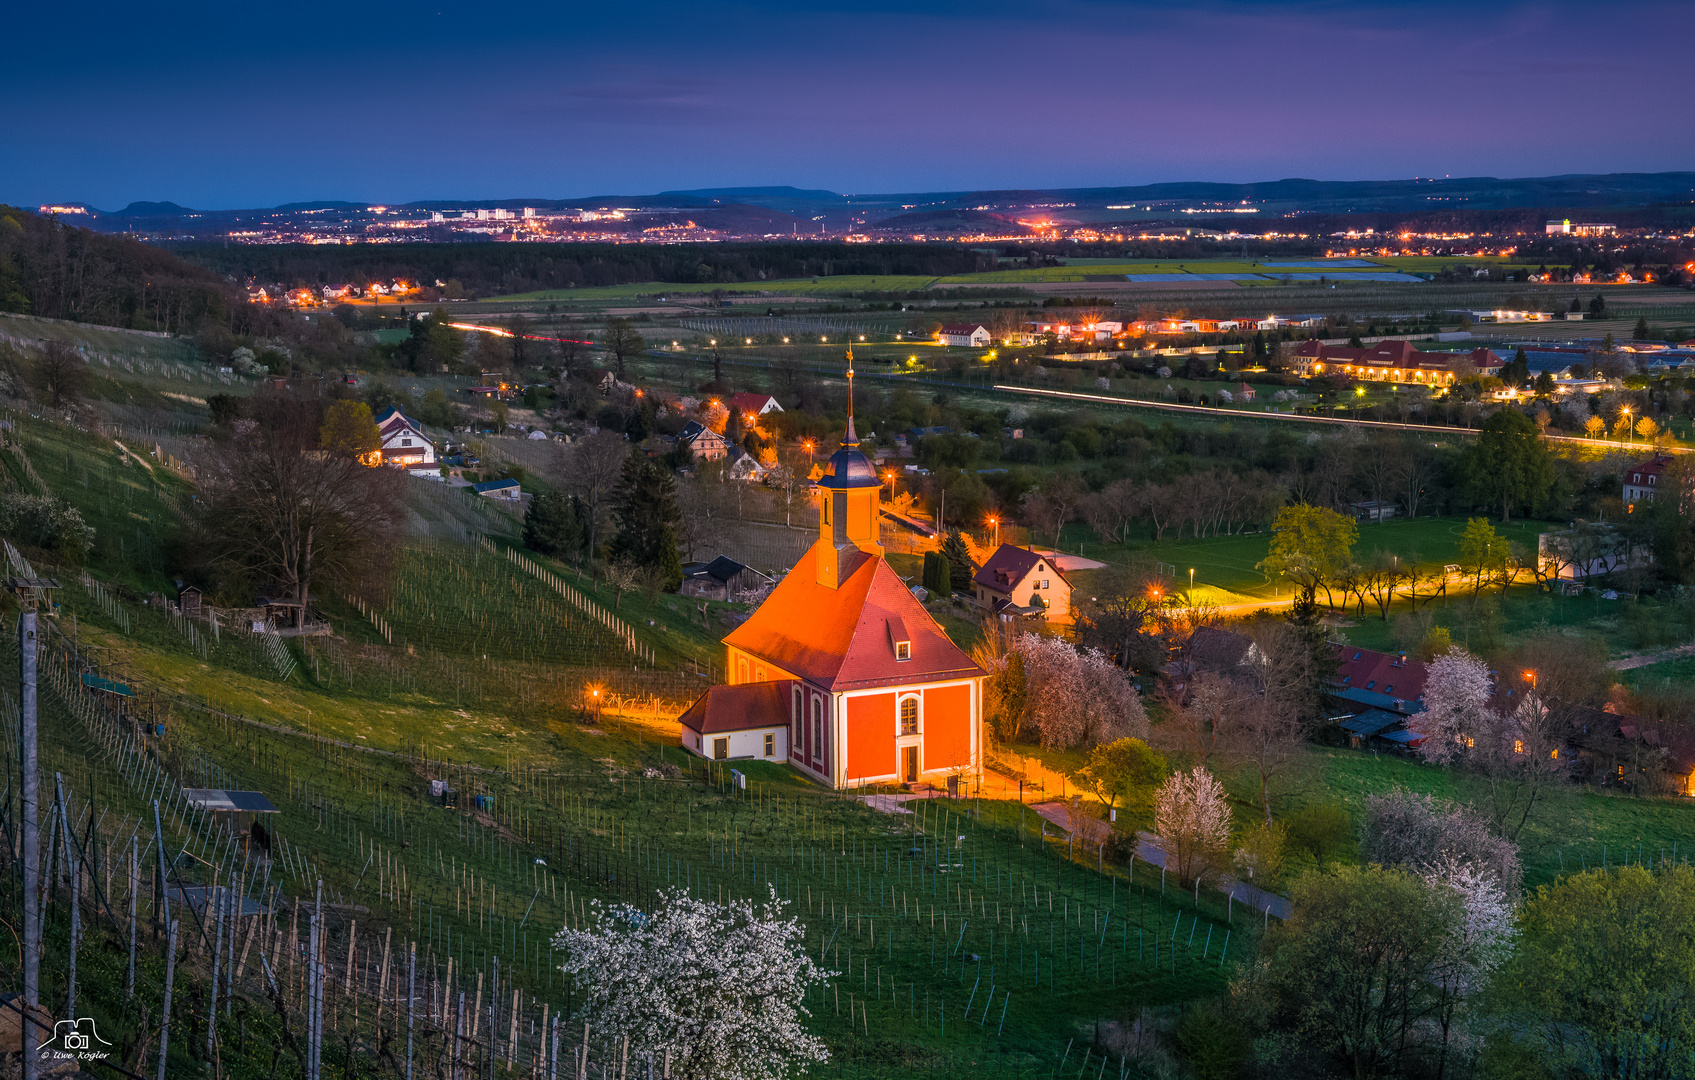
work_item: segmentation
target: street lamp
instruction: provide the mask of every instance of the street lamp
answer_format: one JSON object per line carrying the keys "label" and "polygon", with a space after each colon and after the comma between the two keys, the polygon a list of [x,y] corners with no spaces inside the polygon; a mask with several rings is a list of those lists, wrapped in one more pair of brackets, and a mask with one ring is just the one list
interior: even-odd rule
{"label": "street lamp", "polygon": [[888,484],[890,493],[889,497],[892,502],[893,494],[894,485],[897,475],[893,470],[885,470],[884,479]]}
{"label": "street lamp", "polygon": [[1194,585],[1195,568],[1189,568],[1189,584],[1190,600],[1192,604],[1192,596]]}
{"label": "street lamp", "polygon": [[998,531],[999,521],[998,517],[991,515],[986,519],[986,523],[990,526],[993,532],[993,546],[998,549]]}

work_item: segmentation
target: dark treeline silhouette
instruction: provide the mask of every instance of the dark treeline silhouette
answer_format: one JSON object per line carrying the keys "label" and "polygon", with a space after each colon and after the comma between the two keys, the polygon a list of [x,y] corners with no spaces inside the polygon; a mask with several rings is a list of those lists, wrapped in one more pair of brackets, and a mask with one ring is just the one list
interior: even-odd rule
{"label": "dark treeline silhouette", "polygon": [[181,332],[209,320],[223,320],[230,306],[229,285],[214,274],[167,251],[125,237],[99,234],[21,209],[0,205],[0,310],[139,329]]}
{"label": "dark treeline silhouette", "polygon": [[852,275],[905,275],[936,276],[993,269],[992,257],[954,246],[805,243],[654,246],[644,245],[513,243],[454,243],[450,244],[233,246],[186,244],[173,247],[183,257],[239,282],[251,278],[292,287],[405,278],[426,285],[457,280],[471,296],[647,282],[736,284],[783,278]]}

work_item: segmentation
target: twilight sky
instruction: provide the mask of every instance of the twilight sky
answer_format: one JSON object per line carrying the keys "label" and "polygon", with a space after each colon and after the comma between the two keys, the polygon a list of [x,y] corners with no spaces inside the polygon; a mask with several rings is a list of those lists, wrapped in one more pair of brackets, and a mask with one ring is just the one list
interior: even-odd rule
{"label": "twilight sky", "polygon": [[1695,25],[1695,3],[1671,2],[1538,2],[1203,0],[1187,4],[1110,0],[913,2],[853,0],[608,4],[371,0],[355,3],[232,4],[213,3],[22,5],[8,17],[9,52],[0,79],[0,202],[82,201],[110,210],[142,198],[205,208],[257,207],[310,199],[557,198],[717,186],[790,184],[849,193],[1131,184],[1175,180],[1349,179],[1695,169],[1695,109],[1689,108],[1687,51]]}

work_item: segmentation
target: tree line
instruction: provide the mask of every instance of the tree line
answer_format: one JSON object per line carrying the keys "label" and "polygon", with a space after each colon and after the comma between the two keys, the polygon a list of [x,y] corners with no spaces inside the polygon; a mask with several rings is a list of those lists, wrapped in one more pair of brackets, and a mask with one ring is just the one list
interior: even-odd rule
{"label": "tree line", "polygon": [[0,311],[137,329],[184,333],[208,321],[223,321],[234,302],[231,288],[220,276],[156,247],[125,237],[102,234],[11,206],[0,205]]}
{"label": "tree line", "polygon": [[395,245],[216,245],[200,243],[173,245],[175,252],[194,264],[235,280],[255,279],[293,287],[404,278],[428,286],[452,280],[461,283],[468,297],[650,282],[742,284],[774,279],[854,275],[885,276],[943,276],[992,268],[992,258],[954,245],[787,243],[703,245],[521,244],[475,242]]}

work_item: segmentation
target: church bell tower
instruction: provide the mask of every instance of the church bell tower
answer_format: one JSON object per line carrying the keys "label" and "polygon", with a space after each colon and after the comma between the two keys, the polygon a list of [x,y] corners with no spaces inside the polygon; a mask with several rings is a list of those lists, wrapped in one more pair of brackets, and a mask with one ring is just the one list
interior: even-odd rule
{"label": "church bell tower", "polygon": [[859,551],[875,559],[884,556],[880,540],[880,484],[874,464],[859,450],[852,409],[852,348],[847,351],[847,376],[849,388],[849,412],[845,436],[841,447],[829,460],[817,485],[820,490],[820,540],[817,562],[818,583],[830,588],[838,588],[860,563]]}

